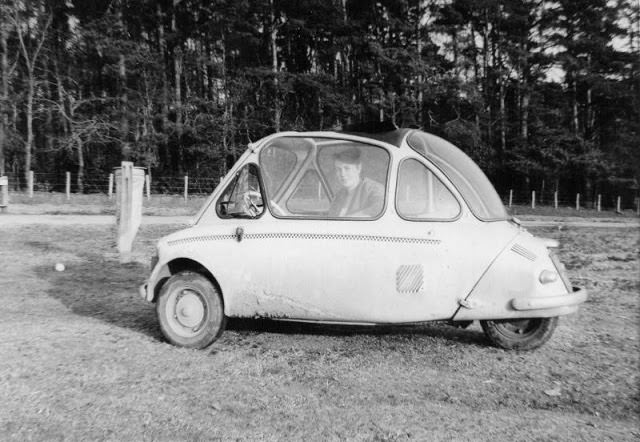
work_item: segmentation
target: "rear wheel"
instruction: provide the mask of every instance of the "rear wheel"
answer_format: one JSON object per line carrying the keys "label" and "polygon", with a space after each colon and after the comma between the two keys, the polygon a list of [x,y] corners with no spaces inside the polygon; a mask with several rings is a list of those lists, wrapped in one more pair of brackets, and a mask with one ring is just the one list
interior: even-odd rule
{"label": "rear wheel", "polygon": [[217,288],[209,279],[202,275],[191,271],[183,271],[174,275],[165,283],[160,292],[156,307],[156,311],[162,332],[168,341],[175,345],[185,347],[202,349],[210,345],[221,335],[225,325],[225,318],[222,298]]}
{"label": "rear wheel", "polygon": [[507,349],[522,350],[531,350],[539,347],[549,340],[553,333],[557,325],[558,317],[553,317],[549,318],[504,319],[500,320],[490,320],[480,321],[482,328],[486,335],[494,345]]}

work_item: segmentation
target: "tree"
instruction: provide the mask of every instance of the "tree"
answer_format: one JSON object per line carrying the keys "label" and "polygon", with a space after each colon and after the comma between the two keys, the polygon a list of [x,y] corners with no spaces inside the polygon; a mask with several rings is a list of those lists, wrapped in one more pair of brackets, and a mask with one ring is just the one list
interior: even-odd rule
{"label": "tree", "polygon": [[[52,15],[46,10],[44,5],[37,5],[32,9],[27,9],[31,4],[20,5],[16,4],[13,9],[11,19],[19,41],[19,45],[26,73],[25,81],[27,86],[26,99],[26,138],[24,148],[25,152],[24,173],[28,177],[32,162],[32,155],[34,148],[33,109],[37,81],[36,72],[37,63],[47,36],[47,32],[52,20]],[[37,26],[31,26],[34,21]],[[23,10],[21,6],[26,6]]]}

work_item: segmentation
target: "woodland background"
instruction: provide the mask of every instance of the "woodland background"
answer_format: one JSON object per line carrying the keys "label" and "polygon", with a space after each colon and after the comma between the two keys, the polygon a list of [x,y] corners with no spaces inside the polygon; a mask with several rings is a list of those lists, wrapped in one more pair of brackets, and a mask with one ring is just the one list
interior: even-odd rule
{"label": "woodland background", "polygon": [[387,119],[402,127],[415,127],[443,136],[466,151],[484,169],[500,191],[582,193],[588,203],[598,194],[622,195],[626,199],[637,198],[640,173],[640,0],[543,1],[537,0],[266,0],[246,1],[224,0],[0,0],[0,175],[7,174],[19,187],[30,170],[64,178],[65,171],[72,171],[75,192],[89,192],[88,177],[105,177],[123,160],[132,160],[155,176],[221,177],[249,143],[275,131],[337,129],[356,122]]}

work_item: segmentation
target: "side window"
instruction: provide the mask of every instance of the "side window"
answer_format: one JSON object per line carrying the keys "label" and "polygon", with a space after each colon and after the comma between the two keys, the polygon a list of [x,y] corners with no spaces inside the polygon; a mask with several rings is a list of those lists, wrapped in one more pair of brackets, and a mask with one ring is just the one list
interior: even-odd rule
{"label": "side window", "polygon": [[321,182],[317,172],[314,170],[307,170],[302,178],[299,182],[295,190],[286,203],[286,207],[289,212],[293,214],[322,214],[328,212],[330,205],[330,200]]}
{"label": "side window", "polygon": [[374,219],[381,215],[385,206],[386,189],[390,160],[389,152],[384,148],[355,141],[333,138],[281,137],[273,140],[261,150],[259,162],[265,191],[264,197],[272,214],[277,217],[289,217],[315,219]]}
{"label": "side window", "polygon": [[217,201],[216,210],[219,216],[223,218],[255,218],[259,216],[263,213],[264,209],[263,199],[259,181],[257,165],[252,164],[248,164],[239,171]]}
{"label": "side window", "polygon": [[457,217],[460,212],[460,206],[456,198],[432,172],[420,162],[413,159],[409,159],[402,162],[399,167],[396,197],[396,208],[401,217],[413,220],[449,220]]}
{"label": "side window", "polygon": [[338,142],[327,143],[319,148],[318,161],[320,171],[326,178],[332,197],[327,214],[329,218],[350,218],[373,219],[380,215],[384,208],[386,189],[386,181],[390,159],[387,151],[379,147],[342,140]]}

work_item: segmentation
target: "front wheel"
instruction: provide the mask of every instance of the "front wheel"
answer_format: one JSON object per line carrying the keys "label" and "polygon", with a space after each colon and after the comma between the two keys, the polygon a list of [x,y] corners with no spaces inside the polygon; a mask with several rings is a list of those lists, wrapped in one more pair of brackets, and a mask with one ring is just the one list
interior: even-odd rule
{"label": "front wheel", "polygon": [[505,319],[499,320],[488,320],[480,321],[483,330],[486,335],[493,344],[506,349],[521,350],[532,350],[538,348],[550,339],[557,325],[558,317],[552,317],[550,318]]}
{"label": "front wheel", "polygon": [[177,346],[202,349],[208,347],[221,335],[225,325],[225,318],[222,298],[216,286],[203,275],[189,271],[183,271],[174,275],[165,283],[160,292],[156,306],[156,310],[162,333],[168,341]]}

